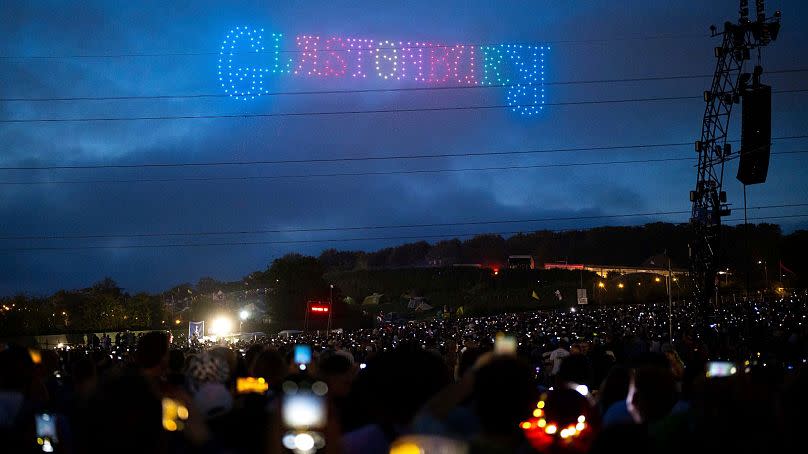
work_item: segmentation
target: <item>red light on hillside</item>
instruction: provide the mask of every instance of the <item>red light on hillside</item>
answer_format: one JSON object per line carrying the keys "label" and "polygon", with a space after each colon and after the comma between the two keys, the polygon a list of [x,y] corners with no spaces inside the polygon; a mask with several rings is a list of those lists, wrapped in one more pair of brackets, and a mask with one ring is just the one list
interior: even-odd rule
{"label": "red light on hillside", "polygon": [[499,270],[498,268],[494,268],[493,271],[493,273],[495,276],[499,274]]}

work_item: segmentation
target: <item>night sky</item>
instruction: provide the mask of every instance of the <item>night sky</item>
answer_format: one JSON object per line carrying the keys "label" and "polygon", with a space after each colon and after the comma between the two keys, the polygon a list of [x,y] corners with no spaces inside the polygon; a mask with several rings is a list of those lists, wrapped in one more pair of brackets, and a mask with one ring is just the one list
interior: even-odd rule
{"label": "night sky", "polygon": [[[8,167],[190,163],[476,153],[694,142],[700,133],[704,102],[696,99],[568,105],[556,103],[702,95],[710,78],[577,84],[559,82],[713,74],[716,39],[707,38],[709,25],[737,19],[737,0],[691,1],[415,1],[187,1],[8,1],[0,6],[0,110],[1,120],[351,111],[503,105],[505,88],[265,96],[248,102],[221,96],[172,97],[178,95],[221,95],[216,52],[232,27],[247,26],[285,34],[284,49],[294,49],[294,37],[303,34],[459,44],[533,43],[546,46],[546,103],[540,115],[528,118],[503,108],[315,116],[117,121],[0,123],[0,296],[21,292],[44,294],[60,288],[81,288],[109,275],[128,291],[157,291],[207,276],[228,281],[265,267],[276,258],[293,251],[316,255],[325,248],[372,250],[413,240],[398,239],[185,247],[125,248],[119,246],[191,243],[230,243],[355,238],[452,236],[465,233],[579,228],[660,221],[685,222],[688,214],[521,223],[363,230],[196,236],[123,236],[161,233],[278,230],[591,216],[689,210],[688,193],[696,181],[693,145],[633,149],[387,160],[212,166],[86,169],[12,170]],[[783,10],[783,28],[779,39],[763,52],[765,70],[808,68],[808,3],[796,0],[767,1],[769,10]],[[804,203],[808,192],[805,153],[773,155],[767,184],[748,188],[749,206]],[[425,86],[414,82],[280,77],[266,81],[272,92],[355,90]],[[808,135],[807,92],[773,95],[772,137]],[[661,159],[694,158],[642,163],[401,174],[390,171],[482,168]],[[807,89],[806,72],[765,74],[774,90]],[[726,189],[735,208],[732,219],[742,218],[742,187],[735,179],[737,161],[727,166]],[[96,180],[152,180],[297,174],[295,178],[101,183]],[[808,139],[773,140],[773,152],[808,150]],[[750,211],[750,217],[804,214],[806,206]],[[786,232],[808,226],[808,217],[776,219]],[[7,239],[11,237],[101,235],[107,238]],[[735,111],[731,137],[739,139],[740,108]],[[386,172],[387,174],[310,177],[314,174]],[[129,97],[115,100],[56,100],[52,98]],[[30,250],[49,247],[86,249]]]}

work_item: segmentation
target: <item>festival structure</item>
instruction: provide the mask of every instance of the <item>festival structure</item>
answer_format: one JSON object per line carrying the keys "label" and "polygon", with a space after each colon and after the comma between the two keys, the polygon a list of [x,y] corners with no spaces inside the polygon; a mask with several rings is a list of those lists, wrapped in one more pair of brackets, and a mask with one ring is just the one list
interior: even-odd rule
{"label": "festival structure", "polygon": [[[722,44],[713,49],[717,60],[710,90],[704,92],[705,109],[701,137],[695,144],[698,160],[696,188],[689,193],[692,206],[691,224],[696,235],[690,249],[692,268],[700,300],[706,317],[712,312],[711,300],[715,297],[717,271],[720,267],[719,242],[721,218],[731,213],[723,187],[724,165],[730,159],[739,158],[738,178],[744,185],[744,205],[747,184],[765,183],[770,153],[771,131],[771,87],[762,84],[761,49],[777,38],[780,28],[781,11],[776,11],[772,17],[766,17],[764,0],[756,0],[756,16],[754,22],[749,19],[749,0],[740,0],[739,19],[737,23],[726,21],[720,33],[715,26],[711,26],[712,37],[722,37]],[[734,104],[743,101],[741,150],[733,154],[728,139],[730,115]],[[751,74],[744,71],[745,63],[756,56],[756,64]],[[705,327],[710,323],[704,320]]]}

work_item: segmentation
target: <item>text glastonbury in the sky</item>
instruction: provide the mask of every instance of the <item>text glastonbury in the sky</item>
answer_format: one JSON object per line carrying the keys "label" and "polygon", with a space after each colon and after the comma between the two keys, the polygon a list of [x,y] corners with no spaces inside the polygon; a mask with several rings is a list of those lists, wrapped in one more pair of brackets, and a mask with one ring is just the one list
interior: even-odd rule
{"label": "text glastonbury in the sky", "polygon": [[[544,97],[544,56],[549,47],[521,44],[475,45],[364,39],[332,36],[325,38],[314,35],[300,35],[295,38],[296,46],[292,51],[283,47],[284,35],[270,32],[265,40],[264,29],[235,27],[226,36],[221,45],[218,64],[218,78],[226,93],[237,100],[253,99],[270,93],[266,79],[274,77],[321,78],[388,81],[408,81],[426,86],[445,86],[449,84],[463,86],[502,86],[506,91],[506,102],[512,111],[531,116],[543,111]],[[263,61],[254,57],[266,57]]]}

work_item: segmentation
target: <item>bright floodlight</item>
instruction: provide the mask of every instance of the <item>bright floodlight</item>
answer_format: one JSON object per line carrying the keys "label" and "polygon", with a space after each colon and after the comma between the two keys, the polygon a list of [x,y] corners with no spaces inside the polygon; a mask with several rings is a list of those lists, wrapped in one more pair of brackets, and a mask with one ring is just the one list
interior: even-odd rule
{"label": "bright floodlight", "polygon": [[577,385],[575,388],[575,390],[581,394],[581,395],[586,396],[589,394],[589,390],[587,386],[585,385]]}
{"label": "bright floodlight", "polygon": [[226,335],[232,333],[232,321],[225,317],[218,317],[212,321],[210,330],[212,334],[220,336]]}
{"label": "bright floodlight", "polygon": [[249,311],[245,310],[241,310],[239,314],[241,320],[245,320],[249,318],[250,314]]}

